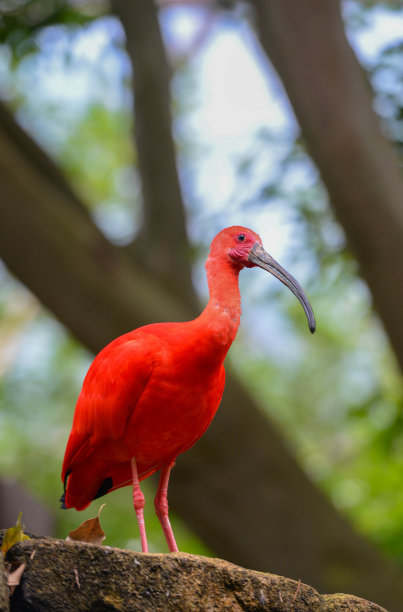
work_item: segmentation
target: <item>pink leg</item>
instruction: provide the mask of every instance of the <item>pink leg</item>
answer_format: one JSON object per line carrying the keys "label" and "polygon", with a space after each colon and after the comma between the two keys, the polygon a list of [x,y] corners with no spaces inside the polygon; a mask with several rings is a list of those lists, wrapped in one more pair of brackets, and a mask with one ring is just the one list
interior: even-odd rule
{"label": "pink leg", "polygon": [[160,522],[169,548],[170,552],[178,552],[178,549],[168,515],[168,507],[167,494],[170,471],[174,464],[171,464],[162,468],[157,493],[154,502],[155,510]]}
{"label": "pink leg", "polygon": [[145,503],[145,499],[143,494],[140,488],[137,467],[136,461],[134,457],[131,460],[131,464],[133,484],[133,503],[137,518],[141,540],[142,552],[148,552],[148,547],[145,526],[143,511]]}

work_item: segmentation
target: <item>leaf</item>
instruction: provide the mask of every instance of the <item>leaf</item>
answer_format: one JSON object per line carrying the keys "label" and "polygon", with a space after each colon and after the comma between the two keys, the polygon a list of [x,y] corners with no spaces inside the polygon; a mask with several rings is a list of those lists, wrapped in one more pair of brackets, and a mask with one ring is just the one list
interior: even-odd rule
{"label": "leaf", "polygon": [[20,583],[21,577],[25,569],[26,565],[25,563],[21,563],[12,573],[7,573],[7,584],[10,588],[10,595],[12,595],[15,589]]}
{"label": "leaf", "polygon": [[26,539],[30,539],[23,531],[24,528],[21,524],[21,520],[22,512],[20,512],[15,526],[10,528],[6,530],[1,547],[4,556],[10,548],[15,544]]}
{"label": "leaf", "polygon": [[68,541],[80,541],[92,543],[99,545],[101,545],[104,540],[106,536],[104,531],[102,530],[99,519],[100,514],[103,508],[107,504],[103,504],[100,508],[97,517],[84,521],[79,527],[74,530],[70,531],[66,539]]}

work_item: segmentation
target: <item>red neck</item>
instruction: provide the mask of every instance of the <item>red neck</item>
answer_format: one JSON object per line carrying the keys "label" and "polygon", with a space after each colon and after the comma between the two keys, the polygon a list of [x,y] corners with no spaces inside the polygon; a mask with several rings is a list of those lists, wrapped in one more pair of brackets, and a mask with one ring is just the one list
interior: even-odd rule
{"label": "red neck", "polygon": [[227,259],[212,257],[210,256],[206,263],[206,267],[210,298],[208,303],[205,309],[200,316],[199,319],[211,337],[212,341],[222,347],[226,353],[235,337],[240,323],[241,307],[241,302],[238,281],[240,268],[232,263]]}

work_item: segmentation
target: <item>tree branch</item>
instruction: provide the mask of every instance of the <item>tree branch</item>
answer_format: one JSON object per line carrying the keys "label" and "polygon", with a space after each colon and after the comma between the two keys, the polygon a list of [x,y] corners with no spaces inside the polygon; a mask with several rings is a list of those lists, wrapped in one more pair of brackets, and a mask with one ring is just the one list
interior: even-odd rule
{"label": "tree branch", "polygon": [[313,158],[319,169],[328,191],[334,210],[346,233],[349,244],[359,263],[362,275],[370,288],[376,308],[383,322],[400,365],[403,371],[403,327],[401,323],[403,308],[403,181],[396,157],[381,132],[378,120],[373,112],[371,92],[362,70],[346,39],[338,0],[306,0],[249,0],[256,10],[256,24],[262,45],[280,75]]}
{"label": "tree branch", "polygon": [[123,250],[109,243],[92,221],[86,209],[78,200],[59,171],[32,140],[19,127],[5,108],[0,105],[0,181],[2,188],[0,203],[0,253],[10,269],[87,347],[96,352],[115,337],[151,320],[181,320],[189,317],[189,308],[179,302],[126,254]]}
{"label": "tree branch", "polygon": [[127,50],[134,70],[134,102],[135,134],[144,205],[144,224],[136,245],[136,252],[141,251],[143,263],[156,275],[163,279],[181,295],[196,309],[197,301],[191,279],[190,252],[186,228],[185,211],[176,164],[176,154],[172,133],[170,82],[171,74],[159,26],[156,6],[153,1],[133,0],[129,3],[124,0],[114,0],[113,6],[124,27],[127,41]]}

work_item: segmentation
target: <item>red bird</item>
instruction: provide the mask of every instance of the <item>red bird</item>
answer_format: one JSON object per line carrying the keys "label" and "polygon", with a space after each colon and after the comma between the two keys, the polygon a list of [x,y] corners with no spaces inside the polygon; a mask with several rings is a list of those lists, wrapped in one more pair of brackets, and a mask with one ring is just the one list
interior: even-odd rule
{"label": "red bird", "polygon": [[237,332],[241,310],[238,276],[241,268],[258,266],[268,271],[286,285],[302,303],[312,333],[315,329],[314,314],[305,293],[295,279],[263,249],[260,237],[250,229],[237,226],[224,229],[213,240],[206,266],[210,298],[206,308],[194,321],[175,323],[160,323],[143,326],[114,340],[96,356],[85,378],[75,411],[72,429],[67,445],[62,470],[65,491],[61,499],[62,507],[83,510],[92,500],[123,486],[133,484],[133,502],[138,522],[143,553],[148,551],[143,513],[144,497],[138,483],[159,469],[161,474],[155,501],[155,509],[171,552],[178,550],[168,516],[167,488],[170,471],[178,455],[191,447],[206,431],[219,405],[223,393],[225,377],[223,362]]}

